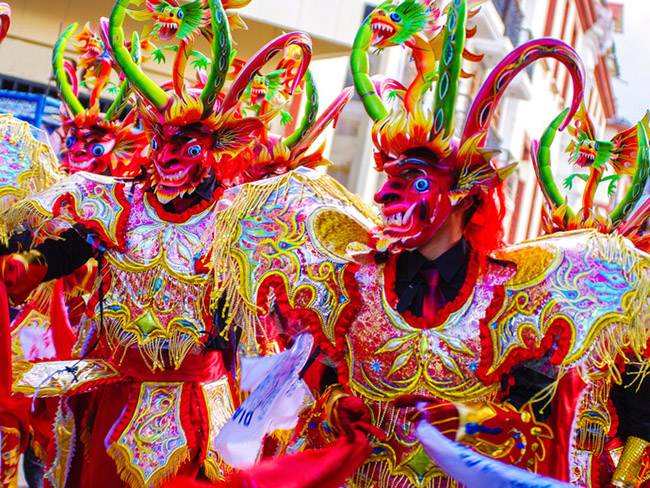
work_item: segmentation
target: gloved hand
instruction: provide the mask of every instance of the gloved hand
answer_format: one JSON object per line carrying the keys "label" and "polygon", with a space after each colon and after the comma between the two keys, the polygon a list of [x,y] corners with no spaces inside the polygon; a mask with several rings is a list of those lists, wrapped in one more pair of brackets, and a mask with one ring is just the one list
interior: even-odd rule
{"label": "gloved hand", "polygon": [[455,440],[459,425],[459,413],[457,407],[450,402],[434,398],[421,395],[404,395],[396,400],[395,404],[397,408],[407,408],[419,405],[418,410],[410,414],[409,421],[416,423],[423,419],[438,429],[443,434],[451,440]]}
{"label": "gloved hand", "polygon": [[384,432],[379,428],[372,424],[371,412],[362,399],[354,396],[351,396],[341,392],[333,396],[328,411],[328,422],[335,432],[346,436],[351,443],[355,438],[355,428],[359,429],[382,440],[386,437]]}
{"label": "gloved hand", "polygon": [[39,252],[35,250],[9,254],[0,257],[0,277],[4,282],[6,286],[8,295],[11,305],[15,305],[24,302],[32,291],[42,282],[46,275],[47,271],[47,264],[43,255]]}

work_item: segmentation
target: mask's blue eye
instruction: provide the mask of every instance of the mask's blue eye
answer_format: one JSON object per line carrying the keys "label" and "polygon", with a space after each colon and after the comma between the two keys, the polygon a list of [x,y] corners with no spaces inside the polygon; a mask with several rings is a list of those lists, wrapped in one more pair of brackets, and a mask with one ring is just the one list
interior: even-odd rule
{"label": "mask's blue eye", "polygon": [[158,143],[157,142],[156,138],[153,138],[151,141],[151,146],[154,151],[158,151],[159,147]]}
{"label": "mask's blue eye", "polygon": [[105,154],[105,148],[100,144],[96,144],[92,146],[91,147],[91,154],[96,157],[99,157]]}
{"label": "mask's blue eye", "polygon": [[402,18],[400,14],[396,12],[394,12],[390,14],[390,19],[394,22],[401,22]]}
{"label": "mask's blue eye", "polygon": [[422,177],[415,179],[413,182],[413,187],[414,187],[416,191],[421,192],[427,191],[430,187],[430,182],[427,178],[423,177]]}
{"label": "mask's blue eye", "polygon": [[597,151],[599,150],[599,146],[597,142],[595,142],[593,148],[594,146],[594,150]]}
{"label": "mask's blue eye", "polygon": [[267,79],[265,79],[265,85],[267,85],[267,87],[270,83],[271,82]]}
{"label": "mask's blue eye", "polygon": [[184,14],[183,10],[179,9],[177,12],[177,17],[178,19],[182,19],[184,18]]}
{"label": "mask's blue eye", "polygon": [[200,145],[197,144],[192,146],[188,149],[188,153],[191,157],[195,157],[199,156],[202,150]]}
{"label": "mask's blue eye", "polygon": [[71,136],[67,136],[65,140],[65,144],[66,148],[70,149],[74,144],[75,143],[75,139],[74,137],[70,135]]}

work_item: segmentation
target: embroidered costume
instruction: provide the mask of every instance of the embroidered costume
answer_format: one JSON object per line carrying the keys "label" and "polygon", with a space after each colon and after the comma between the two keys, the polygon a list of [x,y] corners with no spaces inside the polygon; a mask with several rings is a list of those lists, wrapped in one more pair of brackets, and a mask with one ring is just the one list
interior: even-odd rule
{"label": "embroidered costume", "polygon": [[[275,53],[283,53],[287,98],[301,86],[311,57],[311,40],[303,33],[288,33],[268,43],[246,63],[233,61],[229,25],[238,18],[225,12],[228,2],[194,2],[180,6],[151,0],[141,12],[126,12],[127,0],[118,0],[109,21],[102,21],[101,28],[110,59],[103,50],[94,72],[105,82],[102,60],[114,62],[135,92],[150,150],[144,162],[146,176],[127,179],[80,172],[22,200],[2,215],[11,229],[23,224],[40,236],[50,228],[56,228],[58,239],[44,239],[30,252],[7,255],[2,262],[2,273],[10,300],[20,303],[37,283],[69,274],[93,255],[98,259],[98,274],[84,324],[72,353],[55,361],[20,361],[14,365],[13,390],[19,394],[58,400],[45,475],[47,486],[159,486],[177,474],[223,481],[231,473],[212,444],[234,407],[233,377],[229,375],[221,352],[230,347],[227,330],[220,329],[219,314],[211,306],[213,279],[206,264],[214,244],[207,230],[226,213],[219,199],[227,188],[303,165],[312,166],[323,163],[322,150],[306,155],[312,143],[352,96],[349,88],[317,119],[317,96],[310,77],[304,88],[310,97],[307,111],[296,132],[283,140],[269,133],[267,124],[279,111],[267,109],[257,112],[246,103],[245,89]],[[179,38],[169,92],[149,80],[140,69],[136,38],[130,47],[125,44],[122,23],[127,13],[138,19],[146,17],[156,22],[153,33],[162,39]],[[187,58],[194,55],[191,39],[201,33],[210,39],[213,58],[199,84],[186,84],[183,77]],[[264,350],[264,334],[242,324],[240,342],[249,349]],[[77,145],[92,152],[104,142],[81,140],[79,129],[67,136],[69,156],[77,155]],[[74,90],[59,71],[59,85],[71,107],[76,108]],[[73,26],[64,33],[55,52],[55,63],[60,63],[64,42],[72,34]],[[367,441],[361,435],[351,445],[367,449]],[[99,41],[84,31],[88,47]],[[222,91],[228,78],[232,84]],[[235,8],[245,2],[231,2]]]}

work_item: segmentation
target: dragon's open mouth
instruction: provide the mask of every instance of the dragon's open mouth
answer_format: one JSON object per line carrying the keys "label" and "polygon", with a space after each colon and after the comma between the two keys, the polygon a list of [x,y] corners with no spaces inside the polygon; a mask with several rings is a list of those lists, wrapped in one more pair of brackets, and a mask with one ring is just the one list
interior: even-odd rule
{"label": "dragon's open mouth", "polygon": [[576,160],[576,164],[581,167],[588,167],[592,166],[595,160],[595,155],[593,154],[580,151]]}
{"label": "dragon's open mouth", "polygon": [[180,27],[175,23],[167,22],[161,24],[159,31],[159,35],[160,39],[164,41],[169,40],[175,37]]}
{"label": "dragon's open mouth", "polygon": [[371,27],[373,34],[372,45],[378,45],[384,42],[392,37],[396,34],[396,30],[392,25],[388,24],[381,20],[373,20],[371,23]]}
{"label": "dragon's open mouth", "polygon": [[251,100],[252,104],[255,104],[265,99],[266,97],[266,90],[261,88],[252,88],[251,91]]}

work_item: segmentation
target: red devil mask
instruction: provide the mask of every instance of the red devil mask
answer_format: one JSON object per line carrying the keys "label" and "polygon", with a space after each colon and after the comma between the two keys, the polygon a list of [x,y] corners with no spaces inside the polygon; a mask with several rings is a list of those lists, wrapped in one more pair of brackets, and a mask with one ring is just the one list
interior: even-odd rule
{"label": "red devil mask", "polygon": [[152,177],[156,195],[161,203],[166,203],[184,194],[189,193],[204,179],[211,167],[215,166],[214,147],[214,132],[198,123],[185,126],[164,125],[154,128],[151,140],[151,153]]}
{"label": "red devil mask", "polygon": [[396,242],[402,247],[408,249],[418,248],[430,240],[453,211],[455,205],[452,201],[451,192],[456,183],[451,170],[454,154],[439,161],[432,152],[426,149],[415,149],[385,163],[384,168],[388,178],[386,182],[375,196],[375,201],[381,205],[384,221],[383,234]]}
{"label": "red devil mask", "polygon": [[105,121],[101,119],[101,115],[96,107],[71,117],[66,112],[62,113],[64,134],[63,139],[64,149],[62,153],[62,161],[61,168],[71,173],[85,171],[97,174],[111,174],[112,176],[129,177],[137,176],[141,171],[140,165],[143,161],[141,152],[147,143],[144,133],[134,129],[135,116],[130,114],[124,121]]}

